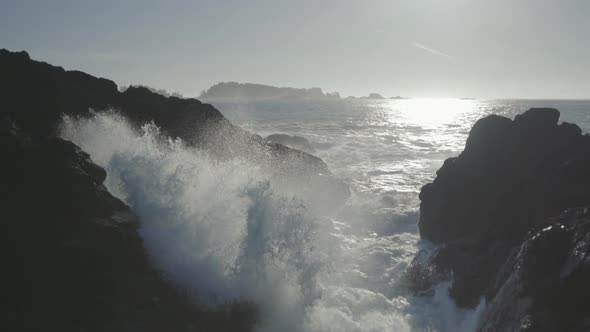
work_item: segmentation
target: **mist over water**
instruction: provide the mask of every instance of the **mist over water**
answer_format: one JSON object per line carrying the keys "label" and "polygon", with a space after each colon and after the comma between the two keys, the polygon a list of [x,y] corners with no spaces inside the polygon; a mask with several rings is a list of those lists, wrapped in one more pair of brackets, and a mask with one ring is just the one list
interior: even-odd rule
{"label": "mist over water", "polygon": [[[291,102],[283,101],[248,103],[214,103],[233,122],[259,134],[284,133],[306,137],[334,172],[351,186],[352,196],[342,207],[329,213],[320,213],[310,205],[315,198],[294,194],[287,183],[276,178],[259,165],[236,158],[220,163],[206,152],[186,146],[181,140],[165,137],[153,123],[136,130],[116,113],[101,113],[87,119],[64,118],[60,135],[79,145],[108,171],[106,185],[111,192],[128,203],[141,219],[140,233],[154,262],[173,283],[191,292],[199,300],[213,305],[237,299],[251,301],[259,306],[261,317],[258,329],[262,331],[474,331],[483,302],[474,310],[457,309],[446,293],[452,281],[439,284],[432,297],[415,297],[403,286],[403,273],[419,248],[430,245],[420,241],[417,230],[418,204],[417,195],[421,186],[431,180],[444,159],[460,152],[472,123],[484,114],[499,113],[512,116],[529,106],[521,103],[487,103],[465,100],[394,102],[386,101]],[[576,111],[580,105],[555,105],[562,110],[562,119],[589,124],[586,114]]]}

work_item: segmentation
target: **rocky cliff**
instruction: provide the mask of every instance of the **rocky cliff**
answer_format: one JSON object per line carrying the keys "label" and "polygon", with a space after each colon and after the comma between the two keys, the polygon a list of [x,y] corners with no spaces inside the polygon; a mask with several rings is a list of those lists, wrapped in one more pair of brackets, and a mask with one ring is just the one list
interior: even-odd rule
{"label": "rocky cliff", "polygon": [[3,296],[6,306],[0,326],[6,331],[218,331],[248,330],[256,318],[253,308],[245,304],[233,304],[214,312],[196,305],[167,283],[165,277],[152,268],[137,232],[138,220],[130,209],[107,191],[103,184],[107,172],[90,160],[89,156],[72,143],[55,137],[37,138],[26,135],[16,127],[12,121],[0,119],[0,146],[3,156],[1,178],[3,267],[5,278]]}
{"label": "rocky cliff", "polygon": [[167,135],[183,139],[187,144],[206,150],[219,159],[238,157],[253,160],[279,177],[298,177],[307,190],[327,188],[335,189],[334,202],[348,198],[348,188],[333,177],[323,161],[306,153],[273,143],[235,127],[215,108],[198,100],[162,96],[142,87],[131,87],[120,93],[115,83],[109,80],[31,60],[27,53],[0,50],[0,146],[2,150],[2,190],[3,229],[2,234],[4,270],[8,277],[4,299],[9,308],[2,322],[3,330],[96,331],[237,331],[249,329],[257,316],[250,305],[241,303],[229,304],[213,311],[193,303],[166,282],[166,277],[152,268],[137,232],[138,220],[127,206],[109,193],[103,185],[106,171],[92,162],[89,155],[72,143],[56,137],[62,116],[87,117],[93,112],[116,111],[138,126],[153,121]]}
{"label": "rocky cliff", "polygon": [[559,112],[554,109],[531,109],[513,119],[492,115],[478,121],[471,130],[463,152],[457,157],[448,159],[437,173],[436,179],[422,188],[419,226],[421,237],[436,244],[436,250],[421,253],[408,270],[414,290],[425,293],[438,281],[452,277],[454,282],[450,294],[459,306],[470,307],[485,299],[488,305],[483,316],[481,330],[488,331],[504,330],[521,331],[587,330],[589,326],[590,308],[581,298],[590,298],[590,289],[586,283],[590,274],[590,263],[588,247],[588,206],[590,202],[590,136],[582,134],[578,126],[567,123],[558,124]]}
{"label": "rocky cliff", "polygon": [[93,112],[113,110],[121,114],[138,126],[153,121],[167,136],[180,138],[188,144],[207,150],[213,155],[221,159],[240,157],[261,165],[264,169],[280,178],[297,178],[297,182],[302,184],[302,190],[310,190],[331,193],[325,197],[333,197],[332,205],[343,201],[350,195],[346,185],[335,178],[322,160],[307,153],[274,143],[233,125],[215,108],[196,99],[185,99],[172,96],[168,97],[157,94],[144,87],[130,87],[123,92],[119,92],[114,82],[103,78],[97,78],[79,71],[70,71],[42,62],[32,60],[26,52],[12,52],[2,49],[0,53],[0,89],[1,115],[10,119],[24,132],[34,137],[42,137],[48,135],[55,135],[63,115],[87,117]]}
{"label": "rocky cliff", "polygon": [[97,78],[79,71],[70,71],[38,61],[31,60],[27,52],[12,52],[2,49],[0,53],[0,72],[2,76],[0,83],[0,98],[2,106],[2,115],[10,118],[25,132],[33,136],[41,136],[55,133],[62,115],[86,116],[93,110],[98,112],[106,110],[115,110],[137,124],[153,121],[158,126],[169,136],[181,138],[188,143],[209,149],[219,156],[245,156],[255,160],[266,159],[271,169],[282,170],[285,158],[291,162],[291,169],[299,169],[303,172],[311,171],[328,175],[332,174],[322,160],[308,154],[276,144],[270,144],[260,136],[251,134],[231,124],[219,111],[209,104],[205,104],[196,99],[185,99],[172,96],[166,97],[153,92],[147,88],[131,86],[123,92],[119,92],[114,82],[103,78]]}

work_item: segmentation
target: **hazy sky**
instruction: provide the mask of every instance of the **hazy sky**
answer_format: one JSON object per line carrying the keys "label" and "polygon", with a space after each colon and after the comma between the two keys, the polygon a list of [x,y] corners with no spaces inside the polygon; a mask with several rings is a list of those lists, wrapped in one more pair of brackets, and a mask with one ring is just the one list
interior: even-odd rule
{"label": "hazy sky", "polygon": [[321,87],[326,91],[338,91],[344,96],[378,92],[388,96],[438,97],[445,96],[463,97],[590,98],[590,0],[411,0],[337,1],[305,0],[180,1],[122,0],[114,1],[56,0],[52,1],[0,0],[0,47],[16,50],[24,49],[37,59],[113,79],[119,84],[142,83],[191,96],[219,81],[251,82],[294,87]]}

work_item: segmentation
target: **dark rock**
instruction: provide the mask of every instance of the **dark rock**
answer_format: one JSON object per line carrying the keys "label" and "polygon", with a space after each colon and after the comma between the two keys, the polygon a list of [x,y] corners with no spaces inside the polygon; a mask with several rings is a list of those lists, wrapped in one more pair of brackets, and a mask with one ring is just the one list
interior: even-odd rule
{"label": "dark rock", "polygon": [[505,262],[494,280],[491,292],[496,294],[486,308],[481,319],[480,331],[590,331],[590,283],[590,209],[586,207],[567,211],[530,232],[520,247],[515,248],[509,259]]}
{"label": "dark rock", "polygon": [[515,125],[522,126],[522,129],[528,129],[533,130],[545,128],[550,128],[556,125],[559,119],[560,114],[558,110],[551,108],[534,108],[524,113],[517,115],[514,120]]}
{"label": "dark rock", "polygon": [[511,128],[513,123],[510,119],[496,115],[491,115],[483,119],[476,122],[472,128],[465,145],[465,153],[472,153],[480,155],[484,155],[492,153],[498,153],[497,149],[503,148],[503,143],[508,137],[508,132]]}
{"label": "dark rock", "polygon": [[3,213],[1,242],[4,247],[2,260],[8,288],[3,297],[9,308],[4,314],[1,328],[6,330],[53,331],[248,331],[256,319],[254,307],[247,303],[231,303],[214,310],[193,303],[166,282],[166,277],[152,268],[137,232],[138,221],[127,206],[108,192],[103,184],[107,173],[91,161],[89,155],[72,143],[56,137],[62,116],[85,117],[93,116],[93,112],[116,111],[137,126],[153,121],[165,135],[182,138],[187,144],[208,150],[219,159],[237,157],[255,161],[279,177],[298,177],[306,191],[332,190],[332,198],[341,202],[349,196],[348,187],[334,177],[322,160],[307,153],[272,143],[232,125],[218,110],[197,100],[163,96],[141,87],[132,87],[120,93],[115,83],[109,80],[31,60],[27,53],[0,50],[0,145],[3,155],[0,173],[0,198]]}
{"label": "dark rock", "polygon": [[2,49],[0,55],[0,100],[2,104],[2,115],[9,116],[21,129],[34,136],[43,136],[54,131],[62,114],[87,114],[89,109],[102,109],[117,104],[118,94],[117,87],[114,82],[105,79],[101,79],[76,71],[66,71],[62,68],[31,60],[26,52],[13,53]]}
{"label": "dark rock", "polygon": [[299,150],[309,153],[313,153],[315,150],[308,140],[303,137],[297,136],[296,135],[292,136],[284,134],[273,134],[266,137],[266,139],[272,142],[290,147]]}
{"label": "dark rock", "polygon": [[190,145],[209,150],[211,154],[221,159],[240,157],[262,165],[268,171],[280,177],[287,177],[308,179],[307,186],[324,191],[326,187],[318,188],[316,183],[320,182],[326,184],[334,193],[333,197],[340,199],[340,203],[349,196],[348,187],[334,177],[324,162],[320,159],[307,153],[269,142],[258,135],[254,135],[233,125],[216,109],[212,105],[202,103],[196,99],[185,99],[172,96],[168,97],[155,93],[144,87],[130,87],[123,92],[119,92],[115,83],[103,78],[99,78],[77,71],[70,71],[41,62],[31,60],[26,52],[17,53],[0,50],[0,100],[2,104],[0,116],[9,117],[27,134],[34,137],[43,137],[47,135],[54,135],[63,115],[87,117],[92,115],[90,110],[101,112],[107,110],[115,110],[139,126],[152,121],[168,136],[181,138]]}
{"label": "dark rock", "polygon": [[[590,136],[581,134],[580,128],[575,125],[566,123],[558,125],[559,113],[556,109],[532,109],[511,120],[494,114],[476,122],[471,131],[464,150],[458,157],[447,159],[437,174],[436,180],[422,188],[420,195],[421,202],[419,227],[421,236],[439,246],[437,253],[426,263],[416,261],[408,272],[420,276],[419,270],[434,270],[430,275],[431,284],[452,273],[454,280],[450,293],[458,305],[469,307],[476,305],[484,294],[488,301],[494,298],[495,292],[490,290],[498,272],[513,250],[521,245],[527,233],[541,224],[549,217],[557,215],[566,209],[590,204]],[[419,278],[416,289],[423,289],[429,285]]]}
{"label": "dark rock", "polygon": [[248,330],[256,318],[253,308],[246,304],[233,304],[216,311],[196,306],[167,283],[165,277],[152,268],[137,232],[138,223],[136,217],[125,204],[108,193],[102,183],[106,175],[105,171],[90,160],[88,155],[72,143],[58,138],[32,138],[23,134],[6,118],[0,121],[0,147],[3,153],[0,191],[2,199],[2,230],[0,238],[4,281],[3,300],[7,304],[0,327],[6,331],[228,331]]}

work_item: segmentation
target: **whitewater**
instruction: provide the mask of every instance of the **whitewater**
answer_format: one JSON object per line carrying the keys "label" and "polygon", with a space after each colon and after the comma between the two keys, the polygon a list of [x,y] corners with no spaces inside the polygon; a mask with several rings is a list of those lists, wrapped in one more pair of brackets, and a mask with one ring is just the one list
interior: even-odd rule
{"label": "whitewater", "polygon": [[321,197],[290,190],[295,184],[276,177],[261,164],[238,157],[222,161],[173,137],[167,137],[153,124],[148,123],[137,129],[114,111],[97,113],[88,118],[64,117],[60,128],[61,136],[77,144],[91,155],[92,159],[107,170],[108,176],[105,184],[111,193],[125,201],[141,219],[140,234],[149,255],[170,281],[190,293],[200,302],[212,305],[238,300],[252,302],[260,312],[258,331],[474,331],[485,302],[470,310],[457,308],[446,293],[453,280],[439,284],[430,296],[416,296],[405,287],[404,272],[418,251],[431,248],[431,244],[420,240],[417,227],[420,188],[433,179],[445,159],[461,152],[470,128],[477,119],[491,113],[513,117],[531,107],[553,106],[561,110],[563,121],[578,123],[585,133],[590,129],[590,101],[486,101],[451,99],[412,99],[408,100],[266,101],[221,101],[212,103],[233,123],[261,136],[278,133],[301,136],[308,140],[314,149],[313,154],[323,159],[338,178],[350,185],[351,197],[337,209],[322,209]]}

